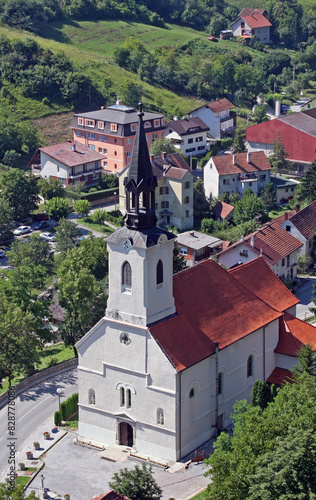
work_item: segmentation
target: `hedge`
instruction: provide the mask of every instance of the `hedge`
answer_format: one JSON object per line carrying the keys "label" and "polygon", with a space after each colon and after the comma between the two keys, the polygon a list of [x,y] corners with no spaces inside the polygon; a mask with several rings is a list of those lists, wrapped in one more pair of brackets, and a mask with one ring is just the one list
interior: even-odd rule
{"label": "hedge", "polygon": [[86,199],[89,201],[97,200],[102,198],[106,198],[110,197],[114,195],[114,191],[118,193],[118,187],[114,188],[110,188],[103,190],[98,190],[100,191],[85,193],[87,192],[78,193],[67,188],[65,191],[65,196],[68,198],[76,200],[82,199]]}
{"label": "hedge", "polygon": [[78,399],[78,393],[75,393],[65,401],[61,403],[60,407],[60,411],[62,419],[63,420],[65,421],[72,415],[77,411]]}
{"label": "hedge", "polygon": [[54,423],[57,427],[58,426],[60,425],[62,420],[61,413],[60,411],[56,411],[54,415]]}

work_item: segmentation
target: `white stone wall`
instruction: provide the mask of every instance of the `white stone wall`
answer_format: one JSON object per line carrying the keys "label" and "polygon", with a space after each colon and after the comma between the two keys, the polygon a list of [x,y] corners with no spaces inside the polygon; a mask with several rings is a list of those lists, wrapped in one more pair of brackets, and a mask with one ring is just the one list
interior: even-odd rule
{"label": "white stone wall", "polygon": [[[206,107],[202,107],[190,113],[190,117],[199,117],[209,128],[209,134],[213,136],[215,139],[219,140],[221,137],[220,132],[221,134],[221,122],[219,117],[215,115],[215,114],[210,108]],[[227,110],[228,112],[229,114],[229,110]]]}
{"label": "white stone wall", "polygon": [[[258,253],[254,251],[248,246],[241,242],[238,246],[232,248],[228,248],[224,253],[219,254],[218,259],[219,264],[223,264],[228,269],[240,262],[243,264],[252,260],[258,257]],[[240,255],[240,253],[245,253],[245,255]]]}
{"label": "white stone wall", "polygon": [[210,159],[206,164],[204,168],[204,187],[205,195],[207,199],[214,198],[212,197],[218,198],[219,194],[219,175],[216,169],[212,160],[212,158],[210,158]]}
{"label": "white stone wall", "polygon": [[68,168],[63,164],[57,160],[55,161],[49,156],[45,153],[41,151],[41,177],[45,178],[56,177],[62,179],[68,179]]}

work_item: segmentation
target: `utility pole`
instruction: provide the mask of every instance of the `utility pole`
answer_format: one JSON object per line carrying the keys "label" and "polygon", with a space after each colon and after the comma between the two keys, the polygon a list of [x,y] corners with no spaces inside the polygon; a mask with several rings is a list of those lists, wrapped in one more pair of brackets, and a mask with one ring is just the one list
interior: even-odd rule
{"label": "utility pole", "polygon": [[296,67],[294,62],[293,71],[293,88],[294,90],[295,78],[295,73]]}

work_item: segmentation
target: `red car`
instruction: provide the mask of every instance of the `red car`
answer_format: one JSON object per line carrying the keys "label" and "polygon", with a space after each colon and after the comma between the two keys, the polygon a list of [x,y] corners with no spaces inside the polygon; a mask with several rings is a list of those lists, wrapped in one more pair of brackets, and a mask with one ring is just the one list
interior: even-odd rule
{"label": "red car", "polygon": [[215,36],[211,36],[207,38],[209,39],[209,40],[214,42],[218,42],[218,40]]}

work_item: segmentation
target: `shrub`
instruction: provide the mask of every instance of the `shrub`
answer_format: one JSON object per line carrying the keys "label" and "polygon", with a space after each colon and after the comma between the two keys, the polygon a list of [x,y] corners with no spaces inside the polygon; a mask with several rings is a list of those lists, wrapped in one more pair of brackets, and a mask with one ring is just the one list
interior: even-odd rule
{"label": "shrub", "polygon": [[54,424],[57,426],[61,425],[62,418],[61,413],[60,411],[56,411],[54,415]]}
{"label": "shrub", "polygon": [[230,147],[232,143],[232,138],[225,138],[220,141],[222,149],[224,149],[224,150]]}
{"label": "shrub", "polygon": [[74,393],[73,395],[69,397],[66,401],[62,402],[60,406],[60,409],[62,420],[66,421],[69,417],[77,411],[78,399],[78,393]]}

